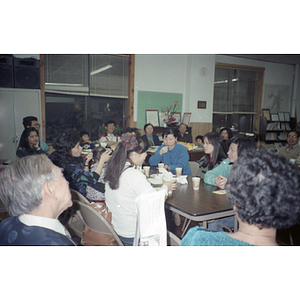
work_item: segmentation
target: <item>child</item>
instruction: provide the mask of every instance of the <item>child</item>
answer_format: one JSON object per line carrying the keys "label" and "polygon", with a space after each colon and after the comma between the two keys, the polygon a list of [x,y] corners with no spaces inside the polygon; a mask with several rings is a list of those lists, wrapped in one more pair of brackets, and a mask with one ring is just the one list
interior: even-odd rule
{"label": "child", "polygon": [[[93,152],[93,157],[91,161],[89,162],[90,166],[90,171],[93,172],[100,160],[101,155],[105,152],[106,152],[106,149],[100,146],[93,149],[92,154]],[[86,190],[87,191],[86,196],[86,198],[90,201],[105,201],[105,194],[93,188],[88,186]],[[98,180],[98,182],[106,183],[104,181],[106,167],[107,163],[104,163],[101,174]]]}
{"label": "child", "polygon": [[86,131],[82,131],[81,133],[80,131],[81,143],[80,141],[80,146],[84,149],[94,149],[95,147],[95,146],[89,139],[89,133]]}
{"label": "child", "polygon": [[196,141],[196,145],[197,143],[198,148],[202,148],[203,150],[203,136],[202,135],[198,135],[195,139]]}

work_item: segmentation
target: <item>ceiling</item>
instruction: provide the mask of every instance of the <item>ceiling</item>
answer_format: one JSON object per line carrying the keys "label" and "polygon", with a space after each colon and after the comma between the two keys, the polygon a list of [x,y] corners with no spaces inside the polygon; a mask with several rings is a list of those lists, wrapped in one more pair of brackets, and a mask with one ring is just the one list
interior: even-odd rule
{"label": "ceiling", "polygon": [[291,65],[300,64],[300,54],[295,54],[291,55],[285,54],[253,54],[247,55],[249,54],[243,55],[245,54],[225,54],[227,55],[237,57],[262,61],[276,63],[289,64]]}

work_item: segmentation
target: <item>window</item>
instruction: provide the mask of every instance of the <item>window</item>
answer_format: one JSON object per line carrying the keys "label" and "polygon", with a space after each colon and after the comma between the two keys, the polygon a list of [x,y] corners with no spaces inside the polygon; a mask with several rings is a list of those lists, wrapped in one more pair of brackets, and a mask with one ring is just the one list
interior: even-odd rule
{"label": "window", "polygon": [[52,55],[44,55],[45,67],[46,136],[46,141],[51,142],[66,128],[75,128],[79,131],[84,130],[88,131],[92,140],[98,139],[99,135],[99,127],[107,121],[111,119],[115,121],[119,128],[125,127],[126,105],[126,101],[128,98],[128,68],[129,56],[125,55],[90,55],[86,54],[66,55],[50,54]]}
{"label": "window", "polygon": [[261,83],[263,79],[263,68],[248,68],[244,66],[225,66],[224,64],[215,66],[214,96],[213,111],[213,131],[217,130],[223,127],[233,127],[240,132],[258,131],[259,125],[259,120],[261,101]]}

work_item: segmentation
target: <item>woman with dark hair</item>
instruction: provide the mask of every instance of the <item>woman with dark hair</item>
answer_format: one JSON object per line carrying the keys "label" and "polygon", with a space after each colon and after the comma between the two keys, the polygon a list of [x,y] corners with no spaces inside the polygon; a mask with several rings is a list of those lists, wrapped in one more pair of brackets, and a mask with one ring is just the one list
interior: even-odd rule
{"label": "woman with dark hair", "polygon": [[86,156],[84,162],[81,156],[82,148],[79,143],[80,143],[80,136],[78,132],[72,129],[69,129],[59,135],[53,146],[55,150],[49,157],[55,165],[63,169],[63,173],[70,185],[70,188],[74,189],[81,193],[82,195],[86,196],[86,187],[90,186],[99,191],[103,193],[105,191],[105,187],[103,183],[98,181],[100,175],[103,167],[104,163],[110,159],[109,155],[111,151],[107,151],[101,155],[100,161],[94,171],[92,172],[89,171],[89,163],[92,158],[92,154],[91,152]]}
{"label": "woman with dark hair", "polygon": [[190,230],[183,239],[181,245],[185,246],[194,245],[244,246],[257,245],[277,245],[276,238],[276,230],[289,228],[299,222],[300,212],[300,202],[299,198],[300,188],[300,173],[298,168],[290,163],[285,157],[279,157],[271,151],[255,151],[239,158],[235,163],[230,173],[226,187],[228,198],[236,213],[239,223],[239,227],[238,231],[234,233],[214,232],[208,232],[203,228],[195,227]]}
{"label": "woman with dark hair", "polygon": [[164,163],[167,170],[175,172],[175,168],[182,168],[182,174],[191,175],[191,170],[189,164],[189,155],[187,151],[186,147],[178,143],[177,142],[178,134],[178,130],[175,128],[167,128],[163,133],[163,140],[164,144],[160,146],[152,157],[150,157],[149,162],[150,165],[158,165],[158,163]]}
{"label": "woman with dark hair", "polygon": [[233,133],[231,129],[227,127],[224,127],[220,129],[220,134],[223,141],[221,144],[225,153],[227,153],[229,147],[230,141],[233,137]]}
{"label": "woman with dark hair", "polygon": [[145,135],[144,135],[141,137],[148,140],[149,146],[159,146],[161,145],[161,141],[159,139],[157,135],[153,134],[154,128],[152,124],[148,123],[146,125],[145,123],[144,129]]}
{"label": "woman with dark hair", "polygon": [[227,182],[227,179],[230,173],[231,166],[239,157],[248,153],[256,151],[255,145],[253,139],[248,137],[234,137],[231,141],[228,152],[228,158],[223,161],[220,165],[212,170],[208,171],[205,175],[204,180],[205,183],[218,186],[220,189],[224,189]]}
{"label": "woman with dark hair", "polygon": [[45,153],[41,148],[39,145],[39,135],[38,130],[34,127],[27,127],[23,132],[21,136],[20,141],[16,154],[19,158],[29,155],[41,154],[45,154]]}
{"label": "woman with dark hair", "polygon": [[197,175],[197,177],[204,179],[205,173],[208,171],[213,169],[219,165],[223,160],[227,158],[226,154],[224,153],[223,149],[220,144],[221,144],[222,140],[219,134],[215,132],[209,132],[211,133],[206,133],[204,136],[204,149],[205,155],[200,159],[199,164],[199,169]]}
{"label": "woman with dark hair", "polygon": [[[112,223],[117,233],[124,244],[125,245],[133,245],[137,219],[135,199],[140,195],[151,193],[156,191],[147,180],[144,174],[138,170],[134,168],[134,165],[141,166],[147,155],[148,144],[137,134],[133,131],[122,134],[121,141],[116,148],[111,159],[107,165],[105,179],[106,184],[105,187],[106,191],[105,193],[106,203],[112,214]],[[176,189],[177,185],[176,181],[169,181],[163,183],[162,189],[168,192]]]}

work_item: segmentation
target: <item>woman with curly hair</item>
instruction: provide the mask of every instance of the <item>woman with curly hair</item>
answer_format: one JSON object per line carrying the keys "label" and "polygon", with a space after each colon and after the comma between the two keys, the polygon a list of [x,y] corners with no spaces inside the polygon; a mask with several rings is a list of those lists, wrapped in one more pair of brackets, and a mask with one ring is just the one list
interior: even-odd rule
{"label": "woman with curly hair", "polygon": [[83,195],[86,196],[86,187],[90,186],[97,190],[101,192],[105,192],[105,186],[102,182],[98,182],[104,163],[110,159],[109,155],[111,151],[107,151],[101,155],[100,161],[94,171],[92,172],[89,171],[89,163],[92,158],[92,154],[91,152],[85,157],[84,162],[81,156],[82,151],[82,147],[80,145],[80,136],[78,132],[72,129],[69,129],[59,135],[53,146],[55,150],[49,157],[54,164],[63,169],[63,173],[65,177],[69,183],[71,188],[76,190]]}
{"label": "woman with curly hair", "polygon": [[221,245],[225,246],[234,245],[277,245],[276,238],[276,230],[289,228],[299,222],[300,212],[300,173],[299,168],[293,165],[284,157],[279,157],[271,151],[256,152],[247,154],[241,157],[236,161],[231,170],[226,187],[226,191],[231,204],[236,213],[239,223],[239,227],[238,231],[234,233],[214,232],[208,232],[204,228],[196,227],[192,228],[183,239],[181,245]]}
{"label": "woman with curly hair", "polygon": [[[121,141],[115,149],[111,159],[107,165],[105,179],[106,184],[105,187],[106,191],[105,193],[106,203],[112,214],[112,223],[117,233],[124,244],[125,245],[133,245],[137,220],[135,199],[140,195],[151,193],[156,191],[147,180],[144,174],[138,170],[134,168],[134,165],[142,165],[147,155],[148,143],[138,135],[138,133],[132,130],[121,135]],[[177,185],[176,181],[164,181],[162,187],[166,192],[171,191],[176,189]]]}
{"label": "woman with curly hair", "polygon": [[199,163],[199,169],[197,175],[197,177],[204,179],[205,173],[208,171],[213,169],[219,165],[223,160],[227,158],[226,154],[224,152],[222,147],[221,146],[222,140],[219,134],[215,132],[209,132],[211,133],[206,133],[204,136],[204,145],[203,147],[205,154],[200,160]]}

